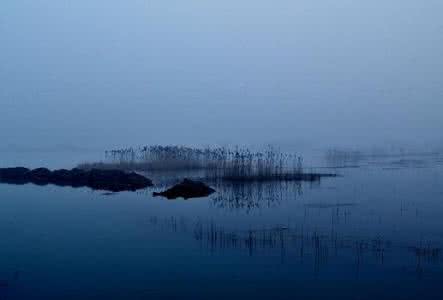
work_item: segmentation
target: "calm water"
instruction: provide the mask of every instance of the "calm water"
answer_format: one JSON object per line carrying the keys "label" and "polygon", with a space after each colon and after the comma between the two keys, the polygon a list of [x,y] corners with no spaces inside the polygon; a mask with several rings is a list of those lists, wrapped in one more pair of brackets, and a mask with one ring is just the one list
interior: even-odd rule
{"label": "calm water", "polygon": [[[0,299],[153,299],[157,298],[220,299],[228,298],[281,299],[442,299],[443,259],[443,156],[372,158],[339,164],[350,167],[333,169],[343,177],[326,179],[314,184],[297,184],[291,183],[238,186],[217,186],[217,193],[208,198],[189,200],[168,200],[150,197],[153,189],[140,192],[109,195],[84,189],[28,185],[0,185]],[[336,162],[320,162],[317,166],[337,166]]]}

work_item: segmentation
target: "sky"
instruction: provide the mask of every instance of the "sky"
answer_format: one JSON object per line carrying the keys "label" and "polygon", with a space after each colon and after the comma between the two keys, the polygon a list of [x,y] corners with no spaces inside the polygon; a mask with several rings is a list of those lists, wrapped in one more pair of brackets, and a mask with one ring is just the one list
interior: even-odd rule
{"label": "sky", "polygon": [[156,143],[198,145],[227,144],[264,144],[332,146],[381,145],[388,143],[405,143],[423,145],[442,144],[443,114],[443,0],[375,0],[371,1],[339,0],[226,0],[222,1],[202,0],[74,0],[1,0],[0,7],[0,147],[76,147],[105,148]]}

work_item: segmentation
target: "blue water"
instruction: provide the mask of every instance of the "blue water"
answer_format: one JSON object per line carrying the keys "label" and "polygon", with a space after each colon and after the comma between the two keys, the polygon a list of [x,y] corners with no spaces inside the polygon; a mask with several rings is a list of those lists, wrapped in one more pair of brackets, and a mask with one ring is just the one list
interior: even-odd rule
{"label": "blue water", "polygon": [[223,299],[227,298],[278,299],[442,299],[443,265],[443,160],[439,157],[368,159],[351,168],[324,169],[341,173],[341,177],[325,179],[319,183],[309,184],[282,183],[245,186],[216,186],[217,193],[207,198],[187,200],[170,200],[150,197],[153,189],[109,195],[83,188],[25,185],[0,185],[0,299]]}

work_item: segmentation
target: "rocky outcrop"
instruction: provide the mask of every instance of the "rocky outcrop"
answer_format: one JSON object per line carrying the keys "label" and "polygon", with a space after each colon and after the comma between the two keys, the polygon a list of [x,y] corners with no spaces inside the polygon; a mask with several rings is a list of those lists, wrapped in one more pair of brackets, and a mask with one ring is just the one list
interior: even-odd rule
{"label": "rocky outcrop", "polygon": [[1,182],[10,183],[26,183],[26,175],[30,170],[26,168],[22,167],[18,167],[14,168],[0,168],[0,180]]}
{"label": "rocky outcrop", "polygon": [[106,190],[115,192],[124,191],[133,191],[152,186],[152,180],[133,172],[129,173],[119,170],[101,170],[95,169],[89,170],[75,169],[69,170],[63,169],[51,171],[45,168],[39,168],[31,170],[23,167],[15,168],[0,168],[0,182],[18,184],[32,183],[40,185],[53,184],[63,186],[84,187],[88,187],[99,190]]}
{"label": "rocky outcrop", "polygon": [[169,199],[175,199],[181,197],[185,199],[191,198],[204,197],[209,196],[216,191],[202,182],[198,181],[193,181],[185,178],[182,182],[165,191],[158,193],[154,192],[153,195],[156,196],[161,196],[165,197]]}

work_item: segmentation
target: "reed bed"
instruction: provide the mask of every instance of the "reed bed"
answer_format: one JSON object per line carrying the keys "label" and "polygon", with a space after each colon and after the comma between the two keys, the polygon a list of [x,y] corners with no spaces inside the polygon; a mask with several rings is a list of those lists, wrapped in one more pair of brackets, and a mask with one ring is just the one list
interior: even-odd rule
{"label": "reed bed", "polygon": [[198,148],[182,146],[167,146],[155,145],[136,148],[129,148],[105,151],[105,161],[97,163],[90,163],[82,164],[78,167],[85,169],[97,168],[104,169],[110,168],[148,172],[163,171],[204,171],[206,179],[221,179],[231,181],[303,180],[312,181],[319,179],[319,175],[303,173],[303,159],[296,154],[284,153],[274,147],[269,146],[263,151],[253,151],[247,148],[237,147],[233,148],[221,147]]}

